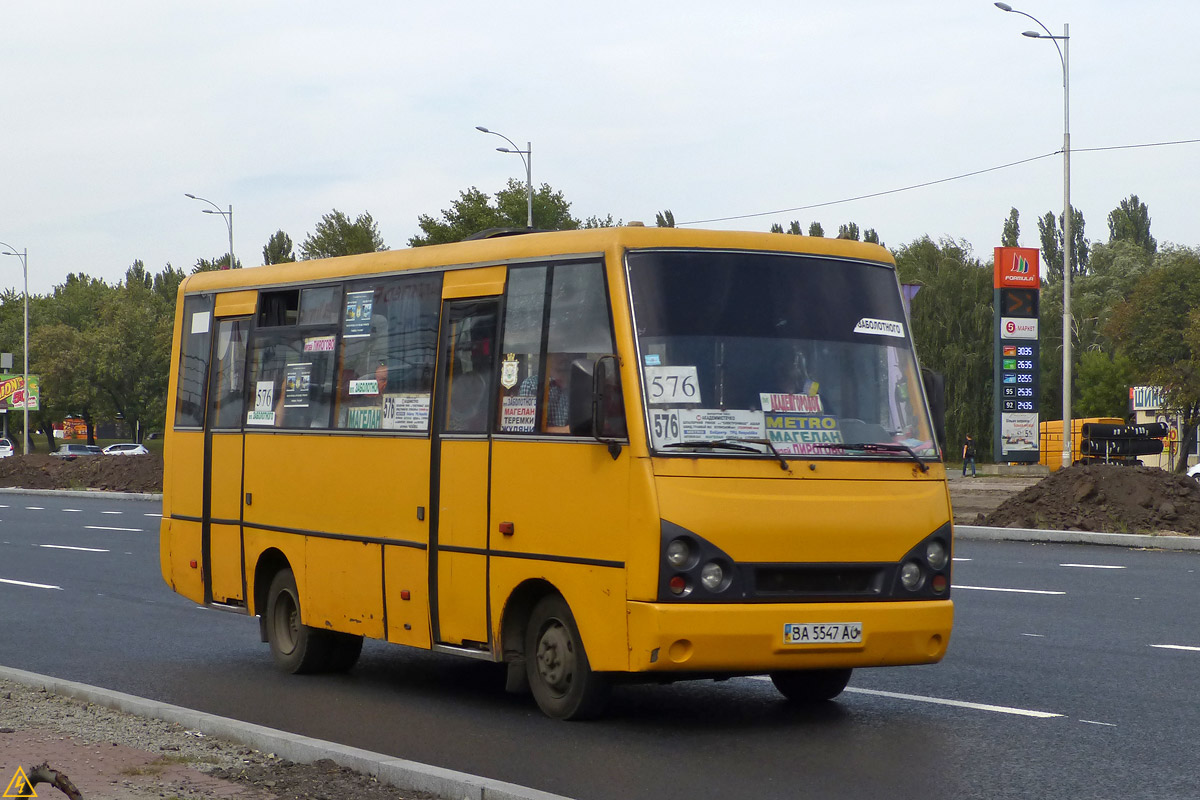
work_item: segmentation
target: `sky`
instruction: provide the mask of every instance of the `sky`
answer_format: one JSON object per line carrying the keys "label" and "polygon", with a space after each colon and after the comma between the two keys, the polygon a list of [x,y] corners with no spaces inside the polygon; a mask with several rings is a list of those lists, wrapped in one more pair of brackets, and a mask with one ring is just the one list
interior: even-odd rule
{"label": "sky", "polygon": [[[1020,212],[1022,246],[1038,247],[1037,217],[1063,208],[1063,65],[1052,41],[1022,37],[1036,23],[984,0],[685,2],[348,2],[205,1],[0,3],[0,242],[28,252],[29,292],[46,295],[74,272],[117,283],[136,258],[156,273],[169,263],[183,270],[228,252],[226,221],[186,192],[233,211],[234,254],[246,267],[261,264],[263,245],[279,229],[299,245],[330,210],[371,214],[389,248],[406,247],[421,214],[437,216],[472,185],[489,194],[526,175],[520,156],[495,151],[509,144],[475,129],[483,125],[532,150],[532,182],[562,191],[574,214],[653,223],[659,210],[706,229],[768,230],[772,224],[820,222],[829,236],[845,221],[874,230],[893,249],[927,236],[965,241],[986,263],[1012,206]],[[1200,4],[1186,0],[1026,0],[1012,4],[1060,35],[1069,23],[1071,200],[1084,215],[1087,239],[1108,240],[1107,214],[1131,193],[1147,204],[1158,243],[1200,246],[1200,143],[1131,148],[1127,146],[1200,139],[1200,59],[1194,51]],[[21,289],[21,260],[0,257],[0,290]],[[980,171],[984,174],[848,202],[838,202]]]}

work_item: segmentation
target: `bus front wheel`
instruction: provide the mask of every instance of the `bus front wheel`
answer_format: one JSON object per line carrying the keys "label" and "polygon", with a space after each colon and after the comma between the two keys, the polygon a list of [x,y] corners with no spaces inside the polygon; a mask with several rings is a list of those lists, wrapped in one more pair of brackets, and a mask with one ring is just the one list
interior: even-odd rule
{"label": "bus front wheel", "polygon": [[776,689],[790,701],[798,703],[811,704],[831,700],[842,693],[849,681],[852,669],[825,669],[772,672],[769,676]]}
{"label": "bus front wheel", "polygon": [[550,595],[541,599],[535,606],[530,617],[525,639],[525,663],[530,688],[538,705],[546,715],[556,719],[573,720],[593,718],[602,712],[609,690],[607,678],[591,670],[578,629],[566,601],[558,595]]}
{"label": "bus front wheel", "polygon": [[272,654],[276,663],[287,672],[295,674],[332,671],[341,672],[350,669],[359,658],[363,637],[312,628],[302,624],[300,599],[294,575],[290,569],[284,569],[276,574],[270,585],[266,613],[266,631]]}

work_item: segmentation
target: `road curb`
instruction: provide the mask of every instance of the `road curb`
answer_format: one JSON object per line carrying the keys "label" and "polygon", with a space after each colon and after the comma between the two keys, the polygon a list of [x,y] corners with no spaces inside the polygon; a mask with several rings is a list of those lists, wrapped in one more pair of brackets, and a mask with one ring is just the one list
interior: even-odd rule
{"label": "road curb", "polygon": [[274,754],[294,762],[307,764],[322,759],[328,759],[341,766],[373,777],[403,791],[424,792],[439,797],[459,800],[570,800],[562,796],[513,784],[328,742],[98,687],[7,667],[0,666],[0,677],[38,689],[44,689],[130,714],[162,720]]}
{"label": "road curb", "polygon": [[18,494],[45,495],[78,498],[96,498],[101,497],[105,499],[124,500],[162,500],[162,493],[144,493],[109,491],[100,489],[94,490],[33,489],[13,487],[0,487],[0,494]]}
{"label": "road curb", "polygon": [[980,526],[954,525],[955,538],[963,540],[1002,541],[1025,541],[1055,543],[1075,543],[1183,551],[1200,551],[1200,537],[1175,535],[1106,533],[1078,531],[1046,530]]}

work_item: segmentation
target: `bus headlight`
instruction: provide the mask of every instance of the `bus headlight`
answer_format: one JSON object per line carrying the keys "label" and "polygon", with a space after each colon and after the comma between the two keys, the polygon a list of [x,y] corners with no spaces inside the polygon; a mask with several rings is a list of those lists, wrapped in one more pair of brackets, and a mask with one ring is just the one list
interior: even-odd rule
{"label": "bus headlight", "polygon": [[672,540],[667,546],[666,551],[666,557],[669,564],[676,569],[684,569],[691,565],[692,557],[692,550],[687,540],[682,538]]}
{"label": "bus headlight", "polygon": [[929,541],[926,547],[926,560],[932,570],[937,571],[943,570],[948,561],[948,555],[947,550],[943,542],[937,539],[934,539]]}
{"label": "bus headlight", "polygon": [[710,561],[704,565],[701,571],[701,583],[706,590],[713,593],[717,593],[723,591],[729,586],[730,580],[727,576],[724,567],[719,563],[715,561]]}
{"label": "bus headlight", "polygon": [[909,560],[900,567],[900,581],[902,585],[906,590],[915,592],[920,589],[924,582],[924,574],[918,562]]}

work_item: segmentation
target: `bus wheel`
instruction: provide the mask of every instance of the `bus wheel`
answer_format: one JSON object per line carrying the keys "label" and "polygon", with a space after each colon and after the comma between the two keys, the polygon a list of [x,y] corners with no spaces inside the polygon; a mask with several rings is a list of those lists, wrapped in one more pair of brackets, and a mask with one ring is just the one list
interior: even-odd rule
{"label": "bus wheel", "polygon": [[591,671],[579,632],[566,602],[559,595],[548,595],[540,600],[533,609],[526,632],[525,661],[530,688],[539,707],[548,717],[567,720],[592,718],[600,714],[608,695],[608,682],[606,677]]}
{"label": "bus wheel", "polygon": [[284,569],[277,573],[271,583],[268,594],[266,630],[272,654],[276,663],[287,672],[295,674],[321,671],[329,661],[333,641],[328,633],[302,624],[299,595],[294,576],[290,569]]}
{"label": "bus wheel", "polygon": [[853,670],[847,669],[825,669],[772,672],[769,676],[776,689],[791,702],[810,704],[831,700],[843,692],[849,680]]}

